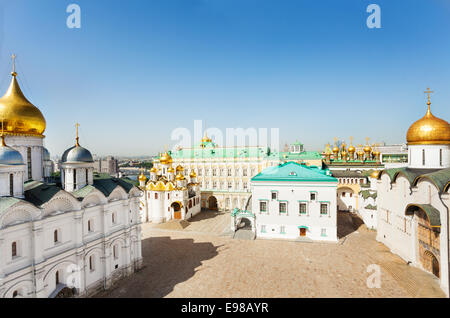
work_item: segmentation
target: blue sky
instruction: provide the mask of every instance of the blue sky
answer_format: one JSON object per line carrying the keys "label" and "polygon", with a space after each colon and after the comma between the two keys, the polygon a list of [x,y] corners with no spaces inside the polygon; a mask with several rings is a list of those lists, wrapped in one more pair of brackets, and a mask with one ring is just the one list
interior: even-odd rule
{"label": "blue sky", "polygon": [[[16,52],[20,84],[27,97],[41,109],[47,121],[45,144],[52,154],[60,154],[74,142],[75,122],[80,122],[81,143],[96,154],[137,155],[153,154],[174,142],[170,140],[171,131],[179,126],[193,129],[194,119],[206,120],[208,127],[280,128],[280,143],[302,140],[308,150],[319,150],[336,136],[343,140],[354,135],[356,143],[362,143],[368,135],[373,142],[404,143],[407,127],[425,113],[426,101],[424,91],[428,86],[436,92],[432,97],[432,109],[435,115],[448,120],[450,116],[450,2],[445,0],[378,1],[348,0],[335,1],[267,0],[70,0],[26,0],[0,1],[0,91],[4,93],[9,83],[11,67],[10,55]],[[369,29],[366,25],[366,6],[376,2],[381,8],[381,29]],[[81,29],[68,29],[66,7],[75,2],[81,7]]]}

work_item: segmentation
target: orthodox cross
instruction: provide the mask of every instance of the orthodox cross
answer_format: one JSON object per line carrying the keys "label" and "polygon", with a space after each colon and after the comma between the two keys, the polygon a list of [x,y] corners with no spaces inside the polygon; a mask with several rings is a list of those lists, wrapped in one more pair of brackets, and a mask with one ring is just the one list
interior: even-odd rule
{"label": "orthodox cross", "polygon": [[79,144],[79,132],[78,130],[80,125],[78,122],[75,124],[76,130],[76,145],[78,148]]}
{"label": "orthodox cross", "polygon": [[368,146],[369,144],[369,139],[371,138],[367,137],[366,138],[366,142]]}
{"label": "orthodox cross", "polygon": [[427,88],[427,91],[424,91],[424,93],[427,93],[428,102],[430,102],[430,94],[433,93],[434,93],[434,91],[430,91],[430,88]]}
{"label": "orthodox cross", "polygon": [[13,68],[13,70],[12,75],[14,76],[16,75],[15,68],[15,62],[16,56],[14,53],[12,56]]}
{"label": "orthodox cross", "polygon": [[353,144],[353,136],[350,136],[350,144],[353,145],[352,142]]}

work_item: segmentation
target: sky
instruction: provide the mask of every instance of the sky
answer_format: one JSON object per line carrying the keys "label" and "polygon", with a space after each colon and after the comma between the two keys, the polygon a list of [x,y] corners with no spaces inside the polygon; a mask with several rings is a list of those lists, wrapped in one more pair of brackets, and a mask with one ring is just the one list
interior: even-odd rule
{"label": "sky", "polygon": [[[320,150],[335,137],[347,140],[353,135],[356,144],[363,143],[368,136],[371,142],[403,143],[409,126],[426,112],[426,87],[432,88],[432,110],[435,115],[448,121],[450,116],[450,0],[369,0],[147,0],[18,0],[10,1],[0,0],[0,93],[4,93],[9,85],[12,53],[17,55],[18,80],[27,98],[41,110],[47,121],[45,144],[52,155],[61,155],[64,150],[74,144],[76,122],[80,123],[80,143],[96,155],[152,155],[174,145],[171,134],[178,126],[193,130],[195,120],[205,120],[208,127],[227,128],[279,128],[280,144],[301,140],[307,150]],[[77,3],[81,9],[81,29],[69,29],[66,24],[68,4]],[[368,29],[366,7],[372,3],[378,4],[381,9],[381,28]]]}

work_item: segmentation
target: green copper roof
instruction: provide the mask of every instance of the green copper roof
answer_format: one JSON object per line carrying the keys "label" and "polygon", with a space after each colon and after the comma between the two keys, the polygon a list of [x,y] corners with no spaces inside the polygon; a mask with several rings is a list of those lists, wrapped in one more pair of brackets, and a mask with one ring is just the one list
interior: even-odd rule
{"label": "green copper roof", "polygon": [[96,189],[94,186],[88,185],[72,193],[76,198],[81,199],[85,198],[87,196],[93,191]]}
{"label": "green copper roof", "polygon": [[434,227],[440,227],[441,225],[440,214],[438,210],[431,205],[429,204],[409,204],[405,210],[414,212],[414,208],[417,210],[419,208],[424,211],[427,215],[431,226]]}
{"label": "green copper roof", "polygon": [[25,200],[31,203],[36,206],[40,206],[51,200],[60,190],[62,189],[53,184],[46,184],[41,182],[33,181],[24,184],[24,190]]}
{"label": "green copper roof", "polygon": [[450,168],[446,168],[448,169],[443,169],[433,172],[421,175],[415,178],[414,182],[413,180],[413,185],[416,185],[420,178],[421,179],[427,179],[434,183],[437,188],[438,188],[440,193],[444,192],[445,190],[448,186],[450,182]]}
{"label": "green copper roof", "polygon": [[17,203],[21,201],[20,199],[12,197],[1,197],[0,200],[0,214],[6,210],[10,207]]}
{"label": "green copper roof", "polygon": [[268,167],[262,171],[257,175],[250,180],[253,181],[298,181],[331,182],[338,182],[338,180],[330,175],[327,175],[330,173],[329,170],[324,170],[315,166],[307,166],[293,162],[289,162],[276,166]]}
{"label": "green copper roof", "polygon": [[369,190],[363,190],[361,191],[360,192],[360,193],[365,200],[370,197],[372,197],[374,199],[378,198],[377,197],[377,192],[370,193],[372,192]]}

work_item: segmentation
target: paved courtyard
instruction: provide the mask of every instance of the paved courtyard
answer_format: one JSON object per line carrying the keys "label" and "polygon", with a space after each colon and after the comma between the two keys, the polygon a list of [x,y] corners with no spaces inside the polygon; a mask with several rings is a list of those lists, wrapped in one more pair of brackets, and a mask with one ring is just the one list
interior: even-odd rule
{"label": "paved courtyard", "polygon": [[[143,224],[143,246],[144,267],[141,271],[118,283],[113,289],[101,293],[96,297],[179,297],[184,298],[219,297],[223,298],[238,297],[248,298],[257,297],[444,297],[436,280],[432,275],[407,265],[398,257],[392,254],[381,244],[375,241],[376,232],[368,230],[356,219],[347,214],[339,217],[339,243],[311,243],[275,240],[238,240],[222,235],[229,225],[229,214],[209,212],[202,212],[183,229],[175,230],[149,224]],[[370,264],[378,264],[381,268],[381,288],[368,288],[366,282],[370,274],[366,271]]]}

